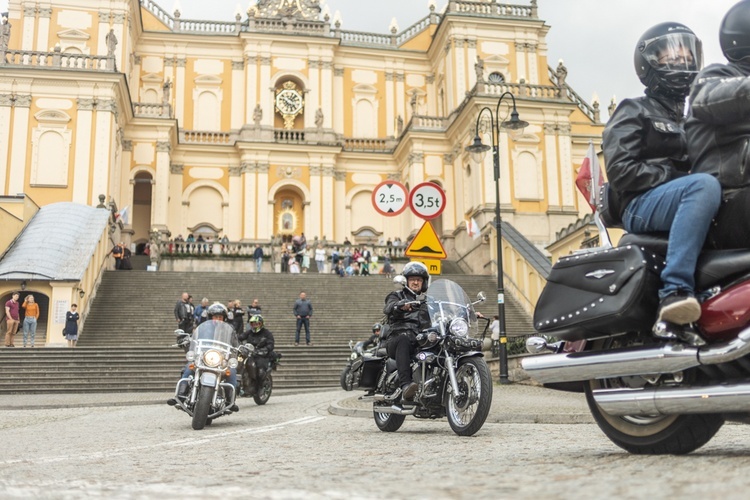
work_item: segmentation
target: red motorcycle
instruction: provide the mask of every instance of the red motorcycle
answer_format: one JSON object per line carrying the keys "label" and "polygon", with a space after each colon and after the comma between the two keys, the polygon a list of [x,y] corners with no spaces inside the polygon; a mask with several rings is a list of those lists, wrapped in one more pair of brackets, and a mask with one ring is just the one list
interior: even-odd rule
{"label": "red motorcycle", "polygon": [[728,419],[747,420],[750,413],[750,250],[707,251],[702,254],[696,272],[696,289],[702,305],[702,315],[697,323],[685,327],[663,322],[654,324],[667,239],[656,236],[626,234],[616,248],[600,248],[564,257],[554,265],[535,310],[533,327],[542,334],[560,339],[550,344],[549,338],[533,337],[527,340],[527,350],[533,354],[549,350],[554,353],[523,359],[522,366],[532,378],[552,388],[584,391],[591,412],[600,428],[612,442],[631,453],[642,454],[682,454],[691,452],[708,442]]}

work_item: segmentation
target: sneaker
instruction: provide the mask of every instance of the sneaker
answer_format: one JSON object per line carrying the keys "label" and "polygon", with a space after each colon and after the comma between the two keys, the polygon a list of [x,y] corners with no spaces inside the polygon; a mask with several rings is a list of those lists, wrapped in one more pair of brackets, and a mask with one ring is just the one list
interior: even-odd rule
{"label": "sneaker", "polygon": [[671,294],[660,301],[658,312],[657,322],[661,321],[665,321],[680,325],[688,324],[697,321],[701,315],[701,306],[695,298],[692,293],[679,291]]}
{"label": "sneaker", "polygon": [[411,383],[406,385],[402,387],[402,399],[407,401],[411,401],[416,393],[419,385],[412,381]]}

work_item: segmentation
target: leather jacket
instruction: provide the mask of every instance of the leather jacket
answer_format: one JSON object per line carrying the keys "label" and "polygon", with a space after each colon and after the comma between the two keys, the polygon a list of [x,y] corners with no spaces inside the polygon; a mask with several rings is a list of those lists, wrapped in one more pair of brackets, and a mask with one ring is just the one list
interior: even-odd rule
{"label": "leather jacket", "polygon": [[418,308],[412,307],[412,311],[405,311],[400,308],[399,303],[403,301],[412,301],[417,300],[415,295],[403,289],[389,293],[386,297],[385,302],[385,306],[383,311],[386,315],[390,326],[389,336],[407,332],[415,334],[431,326],[428,307],[425,301],[422,301]]}
{"label": "leather jacket", "polygon": [[686,130],[689,143],[689,153],[694,172],[707,173],[716,176],[724,190],[750,186],[750,65],[731,63],[729,64],[715,64],[707,67],[697,76],[690,95],[691,109],[686,125]]}
{"label": "leather jacket", "polygon": [[274,338],[272,333],[264,327],[256,333],[251,328],[239,335],[239,340],[243,343],[251,343],[255,348],[253,355],[267,357],[274,350]]}
{"label": "leather jacket", "polygon": [[684,103],[666,97],[651,95],[647,89],[645,96],[623,100],[610,119],[603,133],[602,145],[607,175],[611,190],[610,195],[621,216],[631,201],[638,196],[660,185],[687,174],[689,169],[686,135],[683,126]]}

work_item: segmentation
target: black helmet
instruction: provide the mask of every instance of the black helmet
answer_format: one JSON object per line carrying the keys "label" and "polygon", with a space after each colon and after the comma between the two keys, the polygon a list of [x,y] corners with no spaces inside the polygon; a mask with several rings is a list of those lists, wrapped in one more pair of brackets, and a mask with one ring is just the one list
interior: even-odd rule
{"label": "black helmet", "polygon": [[[421,277],[423,281],[421,289],[421,293],[426,292],[429,286],[429,282],[430,276],[426,266],[420,262],[413,261],[406,264],[403,269],[402,274],[407,279],[407,283],[409,277],[416,276]],[[406,289],[409,289],[408,286],[405,286]]]}
{"label": "black helmet", "polygon": [[[262,316],[259,314],[257,314],[252,316],[249,320],[250,327],[253,331],[257,333],[258,332],[262,329],[264,325],[264,321]],[[259,323],[259,327],[253,327],[252,324],[255,323]]]}
{"label": "black helmet", "polygon": [[374,332],[382,330],[382,325],[378,322],[373,325],[372,330]]}
{"label": "black helmet", "polygon": [[690,86],[702,66],[702,44],[693,31],[680,23],[666,22],[652,27],[641,36],[637,44],[634,54],[634,61],[636,72],[641,82],[655,94],[676,98],[684,98],[689,94]]}
{"label": "black helmet", "polygon": [[746,0],[742,0],[736,4],[727,12],[722,21],[720,29],[720,44],[723,52],[726,58],[731,61],[736,62],[750,55],[750,1]]}
{"label": "black helmet", "polygon": [[211,319],[215,316],[222,316],[222,319],[225,320],[227,319],[227,308],[222,304],[217,302],[208,307],[207,314]]}

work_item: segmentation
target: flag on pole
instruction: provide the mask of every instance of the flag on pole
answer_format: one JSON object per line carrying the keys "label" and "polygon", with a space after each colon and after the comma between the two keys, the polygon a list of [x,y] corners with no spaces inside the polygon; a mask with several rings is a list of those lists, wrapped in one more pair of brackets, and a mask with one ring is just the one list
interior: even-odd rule
{"label": "flag on pole", "polygon": [[481,234],[480,229],[477,222],[474,218],[469,219],[471,220],[466,220],[466,226],[467,234],[475,240],[479,238]]}
{"label": "flag on pole", "polygon": [[576,185],[595,213],[599,201],[600,188],[603,184],[603,178],[600,165],[595,151],[593,142],[590,141],[588,151],[576,178]]}
{"label": "flag on pole", "polygon": [[121,220],[123,224],[128,224],[129,222],[129,206],[127,206],[123,208],[117,213],[117,217]]}

